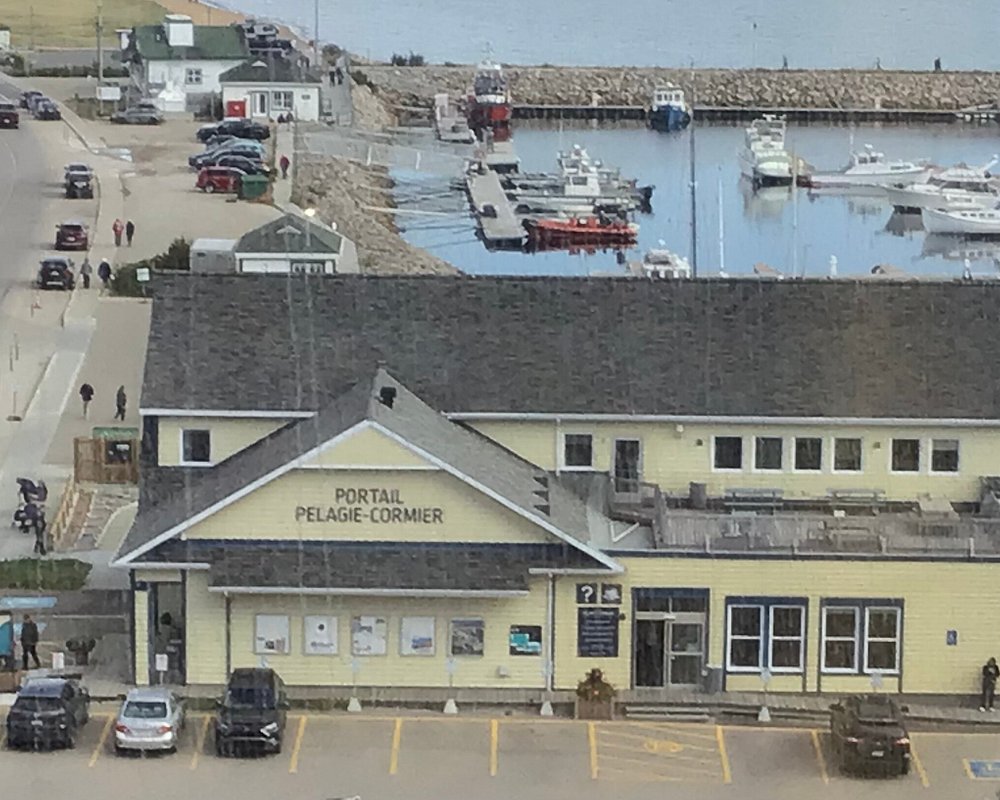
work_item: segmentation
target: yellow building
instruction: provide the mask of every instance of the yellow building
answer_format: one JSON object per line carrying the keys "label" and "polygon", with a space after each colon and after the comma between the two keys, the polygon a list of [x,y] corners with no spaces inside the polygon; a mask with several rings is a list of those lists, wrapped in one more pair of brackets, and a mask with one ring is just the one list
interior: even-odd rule
{"label": "yellow building", "polygon": [[221,685],[232,668],[267,662],[293,687],[329,687],[334,696],[367,686],[388,696],[453,687],[527,699],[574,686],[591,667],[601,667],[625,698],[664,699],[677,689],[861,692],[874,684],[915,695],[974,693],[979,666],[996,647],[990,611],[999,601],[994,455],[998,434],[997,365],[956,358],[998,325],[998,288],[980,284],[777,283],[729,281],[665,283],[601,280],[301,278],[180,276],[157,283],[142,406],[144,425],[140,513],[116,560],[133,578],[136,682],[169,678],[197,685]]}

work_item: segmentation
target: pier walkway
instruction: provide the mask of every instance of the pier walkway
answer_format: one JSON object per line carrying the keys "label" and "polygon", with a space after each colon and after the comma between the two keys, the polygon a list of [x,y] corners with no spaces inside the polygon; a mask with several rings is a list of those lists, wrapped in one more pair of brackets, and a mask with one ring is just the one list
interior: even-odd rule
{"label": "pier walkway", "polygon": [[525,238],[525,231],[517,218],[501,184],[498,174],[490,168],[479,171],[474,169],[467,176],[466,180],[468,193],[475,213],[479,221],[483,239],[488,247],[520,247]]}

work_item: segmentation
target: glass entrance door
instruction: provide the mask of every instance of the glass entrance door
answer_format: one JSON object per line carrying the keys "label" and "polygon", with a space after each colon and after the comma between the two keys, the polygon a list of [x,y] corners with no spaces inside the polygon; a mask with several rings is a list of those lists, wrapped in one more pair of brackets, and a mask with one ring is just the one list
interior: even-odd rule
{"label": "glass entrance door", "polygon": [[670,686],[693,686],[700,683],[704,657],[704,625],[703,621],[687,622],[676,620],[669,623],[668,677]]}
{"label": "glass entrance door", "polygon": [[700,684],[704,658],[704,640],[705,618],[703,614],[679,614],[675,615],[653,612],[638,612],[635,625],[634,656],[635,687],[692,687]]}
{"label": "glass entrance door", "polygon": [[663,687],[666,683],[666,663],[664,659],[666,624],[664,619],[636,619],[634,652],[635,666],[635,686],[640,687]]}
{"label": "glass entrance door", "polygon": [[614,491],[620,494],[639,494],[639,486],[641,471],[641,444],[639,440],[633,439],[615,439],[614,446],[613,475],[614,479]]}

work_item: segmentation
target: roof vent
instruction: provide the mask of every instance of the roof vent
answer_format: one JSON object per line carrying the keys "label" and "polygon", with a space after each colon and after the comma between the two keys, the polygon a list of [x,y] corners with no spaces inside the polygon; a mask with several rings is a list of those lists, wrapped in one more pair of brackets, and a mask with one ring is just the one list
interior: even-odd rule
{"label": "roof vent", "polygon": [[397,395],[397,391],[395,387],[387,386],[379,388],[379,401],[388,408],[392,408]]}
{"label": "roof vent", "polygon": [[543,475],[537,475],[533,478],[538,484],[547,489],[549,485],[548,477]]}
{"label": "roof vent", "polygon": [[533,507],[546,516],[550,516],[550,510],[551,512],[550,505],[536,505]]}
{"label": "roof vent", "polygon": [[258,60],[250,65],[254,68],[266,68],[267,64],[260,60]]}

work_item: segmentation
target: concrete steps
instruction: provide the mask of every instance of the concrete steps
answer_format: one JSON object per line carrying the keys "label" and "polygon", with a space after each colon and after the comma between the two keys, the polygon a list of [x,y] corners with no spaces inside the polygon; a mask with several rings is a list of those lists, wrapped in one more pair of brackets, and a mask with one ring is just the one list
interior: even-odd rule
{"label": "concrete steps", "polygon": [[649,721],[681,722],[696,723],[711,723],[712,717],[707,708],[692,706],[653,705],[625,705],[624,710],[625,718]]}
{"label": "concrete steps", "polygon": [[130,484],[110,485],[87,484],[81,490],[89,495],[87,502],[80,504],[85,506],[85,511],[78,520],[74,515],[73,529],[70,533],[70,541],[74,541],[73,550],[90,550],[98,547],[105,529],[115,513],[123,507],[138,502],[138,487]]}

